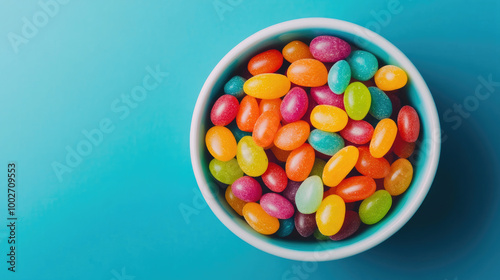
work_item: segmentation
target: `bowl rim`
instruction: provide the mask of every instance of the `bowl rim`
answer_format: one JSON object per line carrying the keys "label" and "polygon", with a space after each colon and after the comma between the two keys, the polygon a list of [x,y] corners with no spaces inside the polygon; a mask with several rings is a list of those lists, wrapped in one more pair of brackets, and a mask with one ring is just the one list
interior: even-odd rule
{"label": "bowl rim", "polygon": [[[426,196],[434,179],[438,164],[441,146],[441,133],[439,119],[433,98],[423,78],[411,61],[396,47],[386,39],[371,30],[353,23],[337,19],[315,17],[311,18],[304,18],[287,21],[273,25],[259,31],[248,37],[233,48],[219,61],[206,80],[199,94],[193,113],[190,132],[190,146],[191,162],[198,186],[204,198],[212,211],[216,216],[230,231],[249,244],[265,252],[288,259],[303,261],[325,261],[339,259],[354,255],[367,250],[383,242],[405,225],[418,209]],[[202,112],[203,106],[207,101],[218,78],[228,66],[249,48],[263,40],[291,31],[310,28],[325,29],[330,29],[347,33],[360,37],[374,44],[388,53],[403,66],[414,84],[428,116],[430,128],[430,144],[428,156],[428,163],[420,176],[425,176],[419,190],[412,198],[408,200],[407,205],[398,213],[394,219],[372,235],[356,243],[342,247],[319,251],[304,251],[285,248],[265,241],[252,235],[238,225],[224,210],[210,190],[202,169],[200,155],[204,151],[200,148],[199,141],[201,134],[200,128],[203,118]]]}

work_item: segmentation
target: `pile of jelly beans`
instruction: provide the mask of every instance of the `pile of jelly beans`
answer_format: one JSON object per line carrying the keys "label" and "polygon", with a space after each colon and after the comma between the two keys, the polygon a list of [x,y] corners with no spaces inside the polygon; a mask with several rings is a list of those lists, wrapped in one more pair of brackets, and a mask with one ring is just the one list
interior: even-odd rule
{"label": "pile of jelly beans", "polygon": [[273,48],[251,57],[245,70],[228,80],[224,87],[224,94],[214,102],[210,115],[212,125],[206,133],[205,144],[213,158],[209,164],[210,173],[225,188],[225,198],[229,206],[260,234],[299,238],[313,236],[318,240],[340,240],[350,237],[363,227],[377,223],[386,216],[393,204],[393,199],[406,191],[412,182],[413,168],[408,159],[414,151],[421,127],[417,111],[411,106],[401,106],[407,76],[404,70],[394,65],[379,66],[379,61],[372,53],[352,47],[348,42],[334,36],[317,36],[308,45],[301,41],[291,41],[279,51]]}

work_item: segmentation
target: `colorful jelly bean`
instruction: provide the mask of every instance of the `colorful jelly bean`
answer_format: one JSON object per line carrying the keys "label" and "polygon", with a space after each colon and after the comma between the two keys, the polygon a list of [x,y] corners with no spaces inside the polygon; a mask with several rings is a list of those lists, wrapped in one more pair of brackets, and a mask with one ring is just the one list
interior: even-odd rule
{"label": "colorful jelly bean", "polygon": [[322,62],[336,62],[344,59],[348,57],[351,51],[350,45],[345,41],[339,38],[332,36],[325,36],[327,35],[315,37],[310,44],[310,49],[312,56]]}
{"label": "colorful jelly bean", "polygon": [[413,154],[415,147],[416,143],[414,142],[408,142],[404,141],[398,133],[392,147],[393,152],[400,158],[408,158]]}
{"label": "colorful jelly bean", "polygon": [[308,45],[300,41],[295,40],[289,43],[283,48],[282,52],[283,56],[288,62],[292,63],[295,61],[302,59],[310,58],[312,59],[313,57],[309,49]]}
{"label": "colorful jelly bean", "polygon": [[262,99],[259,104],[260,114],[261,114],[267,111],[272,111],[276,113],[280,118],[280,121],[282,117],[281,116],[280,108],[282,100],[279,98],[275,98],[277,99]]}
{"label": "colorful jelly bean", "polygon": [[278,165],[274,163],[270,162],[266,171],[263,175],[262,173],[262,179],[264,183],[271,191],[276,192],[281,192],[287,187],[288,181],[287,174],[286,176],[285,170]]}
{"label": "colorful jelly bean", "polygon": [[390,117],[392,113],[392,105],[391,101],[387,95],[381,90],[375,87],[368,87],[371,95],[371,105],[369,111],[370,115],[379,120]]}
{"label": "colorful jelly bean", "polygon": [[309,177],[312,176],[319,176],[321,179],[323,172],[324,168],[327,162],[319,158],[316,158],[312,169],[309,175]]}
{"label": "colorful jelly bean", "polygon": [[235,180],[243,176],[243,172],[239,166],[235,157],[228,161],[221,161],[215,158],[210,161],[209,167],[210,173],[211,171],[212,176],[220,182],[228,185],[232,184]]}
{"label": "colorful jelly bean", "polygon": [[390,195],[395,196],[399,195],[403,193],[407,190],[411,183],[413,175],[413,168],[410,162],[406,159],[401,158],[392,163],[390,172],[384,179],[384,188],[388,191]]}
{"label": "colorful jelly bean", "polygon": [[252,136],[252,133],[250,132],[243,131],[238,127],[236,122],[232,122],[226,127],[231,131],[235,138],[237,143],[245,136]]}
{"label": "colorful jelly bean", "polygon": [[259,116],[259,109],[257,101],[254,97],[250,96],[245,96],[241,101],[240,105],[239,110],[236,117],[236,122],[240,130],[248,132],[252,132],[256,122]]}
{"label": "colorful jelly bean", "polygon": [[309,214],[305,214],[298,212],[297,211],[294,218],[295,226],[295,227],[298,233],[303,237],[308,237],[312,235],[317,228],[316,221],[316,215],[315,213]]}
{"label": "colorful jelly bean", "polygon": [[295,211],[293,204],[284,197],[278,194],[274,193],[268,193],[264,194],[260,200],[260,204],[266,213],[273,217],[280,219],[288,219],[292,217]]}
{"label": "colorful jelly bean", "polygon": [[324,184],[330,187],[337,186],[351,171],[354,167],[358,159],[359,153],[358,149],[353,146],[348,146],[343,148],[332,157],[327,163],[324,169],[322,178]]}
{"label": "colorful jelly bean", "polygon": [[308,123],[304,121],[300,120],[299,121],[288,124],[281,127],[277,132],[275,136],[274,143],[275,146],[282,150],[288,151],[293,150],[301,146],[308,139],[310,131],[310,127]]}
{"label": "colorful jelly bean", "polygon": [[300,86],[311,87],[315,87],[322,86],[326,84],[328,79],[328,71],[323,63],[315,59],[302,59],[294,62],[288,67],[287,74],[288,79],[293,83]]}
{"label": "colorful jelly bean", "polygon": [[237,146],[237,160],[240,167],[244,173],[250,176],[254,177],[261,176],[267,169],[268,163],[268,159],[266,154],[263,148],[255,144],[252,137],[248,136],[244,136],[239,142]]}
{"label": "colorful jelly bean", "polygon": [[343,110],[345,110],[345,108],[343,98],[344,94],[336,94],[330,90],[329,86],[323,86],[319,87],[315,87],[310,90],[311,96],[315,101],[318,105],[329,105],[337,107]]}
{"label": "colorful jelly bean", "polygon": [[359,229],[361,222],[361,221],[357,212],[351,210],[347,210],[345,214],[344,222],[340,230],[334,235],[330,236],[331,241],[332,240],[337,241],[343,240],[353,235]]}
{"label": "colorful jelly bean", "polygon": [[319,230],[320,229],[316,229],[313,234],[314,238],[319,241],[325,241],[330,239],[330,237],[328,236],[323,235]]}
{"label": "colorful jelly bean", "polygon": [[313,167],[315,159],[315,153],[313,148],[309,144],[305,143],[303,145],[296,149],[291,152],[287,159],[286,164],[286,174],[289,179],[295,181],[304,181],[309,175]]}
{"label": "colorful jelly bean", "polygon": [[239,178],[231,185],[233,194],[238,198],[246,202],[254,202],[259,201],[262,195],[262,188],[256,179],[248,176],[244,176]]}
{"label": "colorful jelly bean", "polygon": [[327,155],[332,156],[344,147],[344,142],[343,138],[336,133],[323,131],[318,129],[313,129],[310,133],[308,140],[310,145],[317,151]]}
{"label": "colorful jelly bean", "polygon": [[354,82],[349,85],[346,89],[344,95],[344,104],[347,113],[350,118],[354,120],[361,120],[368,114],[370,107],[371,101],[371,97],[370,92],[367,87],[363,84],[359,82]]}
{"label": "colorful jelly bean", "polygon": [[304,89],[299,87],[295,87],[290,90],[281,103],[280,107],[280,111],[281,115],[286,122],[291,123],[299,120],[303,117],[306,112],[308,108],[308,98],[307,94]]}
{"label": "colorful jelly bean", "polygon": [[362,201],[359,207],[359,214],[361,221],[365,224],[371,225],[378,222],[387,214],[390,209],[392,205],[392,198],[390,194],[385,190],[377,190],[374,194]]}
{"label": "colorful jelly bean", "polygon": [[377,179],[383,178],[389,174],[390,170],[390,165],[388,161],[384,157],[378,158],[373,157],[370,152],[368,147],[358,147],[359,153],[359,157],[357,162],[355,166],[357,171],[363,175],[368,176],[372,178]]}
{"label": "colorful jelly bean", "polygon": [[288,180],[288,182],[287,186],[283,192],[282,191],[282,195],[295,205],[295,199],[296,193],[302,182],[298,182],[290,180]]}
{"label": "colorful jelly bean", "polygon": [[255,123],[252,134],[252,136],[256,144],[261,147],[267,147],[272,144],[275,136],[280,126],[280,121],[279,117],[275,112],[271,111],[266,111],[260,115]]}
{"label": "colorful jelly bean", "polygon": [[245,79],[240,76],[233,76],[224,86],[224,93],[227,94],[235,96],[236,98],[240,98],[244,96],[243,86],[246,81],[246,79]]}
{"label": "colorful jelly bean", "polygon": [[332,92],[336,94],[342,94],[346,89],[349,84],[351,77],[351,69],[348,62],[345,60],[340,60],[333,65],[330,69],[328,76],[328,85]]}
{"label": "colorful jelly bean", "polygon": [[215,103],[212,108],[210,117],[213,124],[217,126],[225,126],[231,123],[235,119],[237,114],[239,110],[239,104],[238,100],[234,96],[226,94],[219,97]]}
{"label": "colorful jelly bean", "polygon": [[386,94],[389,98],[391,100],[392,108],[392,113],[390,117],[392,120],[397,121],[397,116],[401,108],[401,101],[399,97],[395,94],[392,92],[386,92]]}
{"label": "colorful jelly bean", "polygon": [[247,202],[244,201],[235,196],[230,185],[226,189],[225,194],[225,198],[226,200],[233,210],[234,210],[241,216],[243,216],[243,208],[244,206]]}
{"label": "colorful jelly bean", "polygon": [[243,215],[248,224],[255,230],[260,233],[265,235],[269,235],[273,234],[278,231],[280,224],[278,219],[267,214],[259,204],[254,202],[246,204],[243,208]]}
{"label": "colorful jelly bean", "polygon": [[420,128],[420,121],[418,115],[416,111],[413,107],[407,105],[402,107],[398,114],[397,123],[399,131],[399,134],[404,141],[409,142],[414,142],[418,139]]}
{"label": "colorful jelly bean", "polygon": [[321,178],[318,176],[311,176],[302,182],[295,196],[295,203],[299,212],[305,214],[310,214],[316,212],[318,208],[319,208],[323,198],[323,184]]}
{"label": "colorful jelly bean", "polygon": [[335,194],[339,196],[346,202],[353,202],[363,200],[370,196],[375,192],[376,188],[376,184],[374,180],[370,177],[366,176],[354,176],[349,178],[344,179],[340,184],[336,186],[335,190]]}
{"label": "colorful jelly bean", "polygon": [[319,230],[322,234],[326,236],[330,236],[336,234],[341,228],[344,222],[345,214],[345,203],[343,199],[339,196],[335,195],[331,195],[322,200],[321,204],[316,213],[316,223]]}
{"label": "colorful jelly bean", "polygon": [[339,133],[344,139],[350,142],[355,144],[359,144],[359,145],[368,143],[371,139],[373,135],[374,128],[371,124],[363,120],[358,120],[358,121],[350,119],[344,129],[342,129]]}
{"label": "colorful jelly bean", "polygon": [[282,237],[286,237],[290,235],[293,231],[295,228],[294,218],[292,216],[292,218],[281,220],[279,220],[280,226],[277,232],[276,233],[277,236]]}
{"label": "colorful jelly bean", "polygon": [[251,58],[248,64],[248,70],[253,76],[260,74],[269,73],[273,73],[279,70],[283,63],[283,57],[280,51],[273,49],[260,53]]}
{"label": "colorful jelly bean", "polygon": [[376,73],[374,77],[375,82],[378,88],[384,91],[391,91],[399,89],[405,86],[407,82],[408,78],[406,72],[400,68],[396,66],[392,65],[387,65],[380,68]]}
{"label": "colorful jelly bean", "polygon": [[264,99],[274,99],[279,98],[283,96],[289,91],[291,84],[287,77],[283,75],[279,74],[258,74],[260,75],[254,76],[245,82],[244,87],[244,92],[250,96],[257,98]]}
{"label": "colorful jelly bean", "polygon": [[392,146],[396,137],[397,132],[398,128],[393,120],[387,118],[379,121],[374,131],[373,136],[370,143],[370,152],[372,156],[376,158],[380,158],[384,156],[388,152]]}
{"label": "colorful jelly bean", "polygon": [[348,117],[345,111],[337,107],[328,105],[318,105],[312,110],[311,115],[311,122],[314,127],[324,131],[333,132],[337,132],[341,130],[346,126],[348,121]]}
{"label": "colorful jelly bean", "polygon": [[361,50],[354,50],[346,59],[351,69],[352,73],[352,78],[353,78],[359,81],[368,81],[374,76],[378,69],[378,63],[377,59],[374,55],[369,52]]}
{"label": "colorful jelly bean", "polygon": [[279,148],[275,146],[271,147],[271,150],[274,155],[278,160],[282,162],[286,162],[286,161],[288,157],[291,152],[291,150],[286,151]]}
{"label": "colorful jelly bean", "polygon": [[214,126],[208,130],[206,134],[205,141],[207,147],[211,155],[215,158],[221,161],[228,161],[232,159],[236,154],[237,148],[235,139],[233,135],[229,129],[225,127],[221,126]]}

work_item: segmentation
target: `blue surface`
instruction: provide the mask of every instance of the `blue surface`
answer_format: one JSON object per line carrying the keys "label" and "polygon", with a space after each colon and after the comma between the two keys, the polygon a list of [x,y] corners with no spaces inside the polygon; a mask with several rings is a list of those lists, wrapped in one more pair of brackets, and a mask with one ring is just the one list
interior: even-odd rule
{"label": "blue surface", "polygon": [[[388,1],[339,2],[335,1],[262,1],[231,0],[186,2],[147,1],[91,3],[80,1],[67,1],[37,31],[29,30],[16,53],[9,39],[10,31],[22,36],[23,18],[42,20],[38,1],[23,2],[6,0],[0,4],[0,35],[0,93],[0,165],[14,160],[18,166],[17,273],[7,272],[7,227],[0,226],[0,279],[133,279],[209,279],[278,279],[479,279],[492,279],[499,274],[500,194],[499,104],[500,80],[500,7],[497,1],[414,1],[400,1],[396,8],[388,9]],[[387,241],[365,253],[339,261],[305,264],[268,255],[241,241],[222,225],[202,201],[193,176],[189,156],[189,125],[197,95],[206,77],[225,53],[246,37],[267,26],[287,20],[312,16],[331,17],[349,21],[374,29],[402,50],[421,72],[435,98],[444,135],[440,165],[433,187],[420,209],[407,225]],[[82,131],[98,128],[101,123],[111,127],[91,152],[59,179],[53,168],[54,162],[66,164],[67,148],[76,149],[86,139]],[[124,105],[121,94],[130,95],[148,74],[147,67],[155,68],[168,74],[140,101]],[[0,199],[0,220],[6,223],[6,189]],[[488,88],[482,84],[490,78],[497,83]],[[466,111],[459,113],[455,104],[465,104]],[[6,171],[0,177],[6,182]],[[383,21],[382,14],[391,16]]]}

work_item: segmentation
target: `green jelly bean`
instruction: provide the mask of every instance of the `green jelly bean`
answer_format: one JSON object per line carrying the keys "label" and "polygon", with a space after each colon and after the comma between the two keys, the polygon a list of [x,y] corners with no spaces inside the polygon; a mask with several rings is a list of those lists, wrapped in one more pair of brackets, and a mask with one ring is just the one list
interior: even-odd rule
{"label": "green jelly bean", "polygon": [[359,215],[362,222],[366,224],[370,225],[374,224],[378,222],[387,214],[390,209],[392,205],[392,198],[390,194],[385,190],[379,190],[369,197],[362,201],[359,207]]}
{"label": "green jelly bean", "polygon": [[238,142],[237,149],[237,161],[239,165],[243,172],[249,176],[256,177],[260,176],[267,170],[268,164],[268,159],[264,149],[256,144],[251,136],[245,136]]}
{"label": "green jelly bean", "polygon": [[390,117],[392,113],[392,105],[391,101],[387,95],[383,91],[376,87],[368,87],[371,95],[371,104],[369,112],[373,117],[379,120]]}
{"label": "green jelly bean", "polygon": [[298,189],[295,197],[295,201],[297,209],[300,213],[307,214],[311,214],[315,212],[319,207],[322,201],[323,197],[323,193],[324,189],[322,179],[318,176],[312,176],[303,181]]}
{"label": "green jelly bean", "polygon": [[327,162],[319,158],[315,158],[315,161],[312,169],[309,176],[317,176],[321,178],[323,173],[324,168]]}
{"label": "green jelly bean", "polygon": [[344,104],[348,115],[351,119],[358,120],[362,120],[368,113],[370,108],[371,102],[371,97],[370,92],[366,86],[360,82],[354,82],[349,85],[345,91],[344,96]]}
{"label": "green jelly bean", "polygon": [[322,234],[319,230],[320,229],[316,229],[313,234],[314,237],[319,241],[331,240],[330,239],[329,237]]}
{"label": "green jelly bean", "polygon": [[225,184],[230,185],[237,179],[243,176],[243,172],[238,164],[236,157],[226,162],[218,160],[214,158],[209,164],[209,169],[213,177],[220,182]]}

